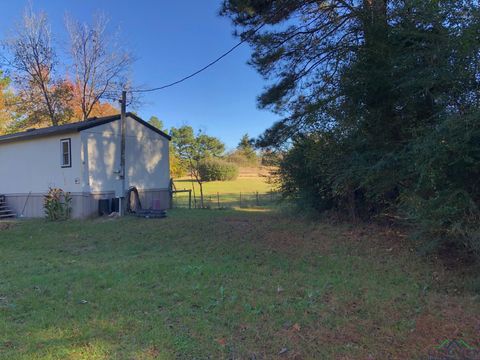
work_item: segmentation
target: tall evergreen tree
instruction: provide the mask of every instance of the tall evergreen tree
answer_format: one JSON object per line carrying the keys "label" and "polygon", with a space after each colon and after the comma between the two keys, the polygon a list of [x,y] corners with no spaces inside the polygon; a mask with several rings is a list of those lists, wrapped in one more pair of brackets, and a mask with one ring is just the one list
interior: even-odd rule
{"label": "tall evergreen tree", "polygon": [[162,120],[161,120],[156,116],[151,116],[148,122],[151,125],[159,129],[160,130],[164,130],[164,125]]}
{"label": "tall evergreen tree", "polygon": [[254,140],[250,138],[249,138],[248,134],[244,134],[240,140],[240,141],[237,147],[237,151],[250,162],[255,162],[257,158],[257,157],[254,146]]}
{"label": "tall evergreen tree", "polygon": [[282,114],[285,118],[275,124],[260,137],[258,144],[264,147],[282,148],[282,144],[289,144],[279,172],[281,184],[285,192],[296,197],[305,194],[320,209],[332,208],[349,211],[352,217],[391,216],[412,220],[430,238],[449,240],[480,250],[480,187],[470,180],[478,177],[480,170],[479,112],[480,98],[480,6],[477,0],[342,0],[316,1],[284,0],[225,0],[222,10],[242,31],[240,35],[251,43],[254,49],[250,63],[267,79],[274,83],[259,97],[259,105]]}

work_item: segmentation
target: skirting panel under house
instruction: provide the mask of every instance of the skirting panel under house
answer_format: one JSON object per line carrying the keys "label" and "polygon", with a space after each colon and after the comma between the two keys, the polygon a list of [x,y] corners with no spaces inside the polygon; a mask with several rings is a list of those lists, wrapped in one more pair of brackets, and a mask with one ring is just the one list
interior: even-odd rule
{"label": "skirting panel under house", "polygon": [[[34,193],[23,193],[19,194],[4,194],[8,207],[20,217],[31,218],[40,218],[45,216],[44,203],[44,194]],[[99,193],[71,193],[72,201],[72,218],[86,218],[98,215],[98,201],[102,199],[111,199],[115,197],[115,191],[108,191]],[[140,200],[144,209],[168,209],[171,207],[169,190],[165,189],[139,189],[139,194]]]}

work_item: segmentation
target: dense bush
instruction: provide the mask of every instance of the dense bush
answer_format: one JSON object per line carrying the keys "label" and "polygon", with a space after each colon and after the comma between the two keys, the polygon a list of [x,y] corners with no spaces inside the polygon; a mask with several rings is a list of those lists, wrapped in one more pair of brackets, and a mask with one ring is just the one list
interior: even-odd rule
{"label": "dense bush", "polygon": [[199,166],[199,173],[202,181],[224,181],[235,180],[238,176],[238,167],[235,165],[219,159],[208,159],[201,162]]}
{"label": "dense bush", "polygon": [[44,206],[46,218],[51,221],[65,220],[70,218],[72,209],[71,206],[72,199],[69,192],[65,192],[61,189],[57,188],[50,188],[48,192],[44,198]]}
{"label": "dense bush", "polygon": [[418,134],[400,148],[390,152],[360,151],[361,147],[352,137],[347,143],[332,134],[313,134],[296,139],[291,148],[283,155],[278,172],[280,185],[284,194],[308,204],[320,211],[335,210],[348,214],[352,219],[386,218],[411,224],[419,237],[424,240],[425,249],[433,250],[446,245],[473,251],[480,255],[480,148],[480,112],[463,116],[450,116],[439,119],[437,124],[427,131]]}
{"label": "dense bush", "polygon": [[447,117],[438,126],[411,142],[411,152],[408,156],[410,171],[414,176],[410,187],[401,193],[401,208],[409,219],[413,220],[423,238],[430,239],[429,247],[435,248],[439,245],[448,243],[467,248],[474,251],[480,256],[480,112],[471,115]]}
{"label": "dense bush", "polygon": [[[480,3],[474,0],[420,0],[390,1],[380,0],[358,1],[355,5],[344,7],[344,1],[332,1],[326,8],[322,2],[289,1],[288,9],[277,17],[279,1],[225,0],[223,10],[245,33],[254,30],[256,35],[249,40],[254,50],[251,61],[260,74],[271,81],[264,93],[259,96],[259,105],[283,116],[257,140],[257,145],[282,152],[278,176],[284,194],[310,203],[318,210],[335,210],[354,219],[386,219],[403,222],[413,227],[428,249],[459,248],[480,254],[480,53]],[[259,30],[254,28],[264,21],[268,22],[269,30]],[[298,27],[287,25],[291,18],[300,19]]]}

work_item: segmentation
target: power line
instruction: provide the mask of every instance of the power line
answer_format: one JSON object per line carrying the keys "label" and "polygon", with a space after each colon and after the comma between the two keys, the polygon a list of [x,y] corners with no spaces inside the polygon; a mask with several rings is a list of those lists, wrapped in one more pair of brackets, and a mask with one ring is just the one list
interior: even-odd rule
{"label": "power line", "polygon": [[130,90],[126,92],[135,93],[140,93],[151,92],[160,90],[174,86],[187,80],[195,76],[209,68],[227,56],[240,46],[247,41],[265,25],[263,24],[251,31],[251,33],[234,46],[214,60],[205,66],[194,72],[178,80],[168,84],[162,86],[146,89]]}

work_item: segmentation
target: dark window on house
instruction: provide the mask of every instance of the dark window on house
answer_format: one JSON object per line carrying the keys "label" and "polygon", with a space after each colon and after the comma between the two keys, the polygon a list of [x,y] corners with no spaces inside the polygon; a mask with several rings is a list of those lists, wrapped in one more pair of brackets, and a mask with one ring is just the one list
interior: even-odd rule
{"label": "dark window on house", "polygon": [[67,167],[71,167],[71,140],[69,137],[68,139],[64,139],[60,140],[61,144],[61,167],[65,168]]}

